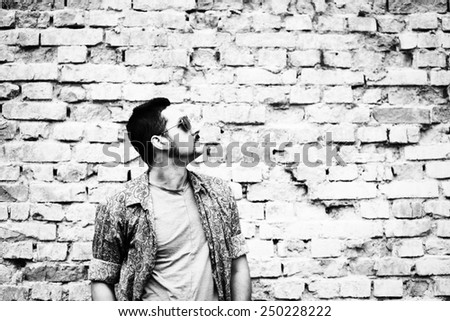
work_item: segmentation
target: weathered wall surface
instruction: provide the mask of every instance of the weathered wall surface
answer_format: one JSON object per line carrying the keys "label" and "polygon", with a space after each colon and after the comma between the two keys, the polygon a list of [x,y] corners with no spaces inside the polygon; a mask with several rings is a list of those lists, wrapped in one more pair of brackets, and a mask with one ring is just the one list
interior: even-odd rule
{"label": "weathered wall surface", "polygon": [[[102,165],[115,159],[101,150],[109,145],[123,153],[124,124],[134,106],[155,96],[164,95],[194,118],[205,121],[204,140],[211,142],[261,142],[268,132],[277,146],[270,154],[275,164],[261,163],[252,168],[230,167],[206,168],[207,171],[232,180],[241,213],[243,231],[248,239],[255,300],[289,299],[443,299],[450,296],[450,110],[448,106],[450,18],[447,1],[349,0],[196,0],[79,0],[3,1],[0,13],[0,96],[1,102],[0,137],[0,298],[4,300],[88,300],[90,296],[87,267],[91,252],[95,206],[143,170],[136,158],[121,167],[109,168]],[[347,166],[335,162],[310,168],[293,156],[307,144],[323,147],[327,131]],[[228,154],[235,165],[248,158],[237,149]],[[311,148],[322,158],[324,149]],[[286,148],[279,148],[280,142],[291,142]],[[257,155],[265,154],[260,144]]]}

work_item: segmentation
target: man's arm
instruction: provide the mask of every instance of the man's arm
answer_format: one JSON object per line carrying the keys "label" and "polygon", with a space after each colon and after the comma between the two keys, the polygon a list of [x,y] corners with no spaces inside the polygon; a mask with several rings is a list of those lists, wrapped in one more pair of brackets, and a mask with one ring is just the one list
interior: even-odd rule
{"label": "man's arm", "polygon": [[104,283],[105,282],[92,281],[91,286],[91,290],[92,300],[95,301],[116,301],[116,299],[114,291],[114,286],[110,284]]}
{"label": "man's arm", "polygon": [[232,260],[231,275],[231,297],[232,301],[251,301],[251,282],[249,269],[246,254]]}

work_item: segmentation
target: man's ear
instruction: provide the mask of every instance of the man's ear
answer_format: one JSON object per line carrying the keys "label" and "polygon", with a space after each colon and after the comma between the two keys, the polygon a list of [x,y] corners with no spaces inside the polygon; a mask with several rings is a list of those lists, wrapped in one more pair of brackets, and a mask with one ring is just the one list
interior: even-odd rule
{"label": "man's ear", "polygon": [[153,135],[151,138],[151,142],[154,148],[156,148],[159,150],[168,150],[170,147],[170,143],[167,139],[162,136],[157,135]]}

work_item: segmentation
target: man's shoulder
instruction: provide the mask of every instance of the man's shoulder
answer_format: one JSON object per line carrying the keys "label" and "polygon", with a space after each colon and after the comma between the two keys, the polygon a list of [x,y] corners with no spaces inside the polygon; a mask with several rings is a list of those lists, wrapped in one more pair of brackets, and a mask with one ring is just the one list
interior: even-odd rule
{"label": "man's shoulder", "polygon": [[115,209],[119,208],[122,209],[126,206],[139,201],[145,197],[145,193],[147,192],[145,178],[146,173],[144,173],[124,183],[121,189],[107,198],[106,204],[109,208]]}

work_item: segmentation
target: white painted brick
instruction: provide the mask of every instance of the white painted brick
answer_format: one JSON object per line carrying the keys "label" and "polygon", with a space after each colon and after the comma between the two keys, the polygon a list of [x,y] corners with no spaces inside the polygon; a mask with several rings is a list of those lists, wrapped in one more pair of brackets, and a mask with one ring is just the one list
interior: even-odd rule
{"label": "white painted brick", "polygon": [[285,49],[262,49],[258,51],[258,65],[270,71],[275,72],[282,70],[286,66],[287,54]]}
{"label": "white painted brick", "polygon": [[433,198],[438,197],[439,194],[437,182],[430,180],[405,180],[403,181],[398,181],[392,182],[388,184],[380,186],[380,189],[384,195],[385,194],[388,199],[405,198]]}
{"label": "white painted brick", "polygon": [[323,101],[327,103],[352,103],[353,101],[353,93],[351,87],[345,86],[336,86],[334,87],[329,87],[324,90],[323,97]]}
{"label": "white painted brick", "polygon": [[389,204],[387,201],[379,200],[375,200],[373,201],[362,201],[360,204],[360,213],[361,217],[368,219],[388,219],[389,217]]}
{"label": "white painted brick", "polygon": [[355,180],[358,176],[358,169],[356,165],[352,164],[348,164],[347,166],[333,166],[329,167],[329,171],[328,178],[331,181],[351,181]]}
{"label": "white painted brick", "polygon": [[100,84],[95,84],[87,85],[83,86],[86,91],[86,97],[87,99],[103,101],[109,101],[120,100],[122,97],[122,85],[120,84],[98,83]]}
{"label": "white painted brick", "polygon": [[399,243],[395,245],[393,250],[396,255],[400,257],[419,257],[424,255],[424,252],[422,240],[418,239],[404,239],[399,242]]}
{"label": "white painted brick", "polygon": [[292,31],[297,30],[312,30],[312,22],[310,16],[305,14],[306,15],[298,15],[290,16],[286,17],[285,22],[285,26],[286,30]]}
{"label": "white painted brick", "polygon": [[371,291],[371,280],[367,278],[363,277],[350,277],[346,278],[339,279],[340,287],[340,296],[344,297],[365,298],[370,297]]}
{"label": "white painted brick", "polygon": [[405,147],[405,159],[410,160],[424,160],[443,159],[450,158],[450,144],[442,144],[436,143],[438,144],[429,145],[413,146],[409,146]]}
{"label": "white painted brick", "polygon": [[21,221],[26,220],[29,218],[30,210],[30,204],[28,203],[12,203],[9,205],[10,219],[17,221]]}
{"label": "white painted brick", "polygon": [[312,257],[317,258],[339,257],[341,254],[341,242],[340,240],[332,239],[312,239],[311,244],[311,251]]}
{"label": "white painted brick", "polygon": [[403,297],[403,284],[402,280],[374,280],[374,291],[373,293],[375,297]]}
{"label": "white painted brick", "polygon": [[364,82],[364,78],[362,73],[345,70],[338,71],[332,70],[303,69],[301,73],[300,83],[303,84],[328,85],[362,85]]}
{"label": "white painted brick", "polygon": [[357,133],[357,137],[364,143],[383,142],[387,140],[387,131],[386,127],[382,126],[377,126],[379,127],[362,127],[358,128]]}
{"label": "white painted brick", "polygon": [[438,27],[438,23],[437,14],[435,13],[416,13],[418,14],[413,14],[409,17],[410,19],[410,25],[413,30],[415,29],[422,30],[437,29]]}
{"label": "white painted brick", "polygon": [[372,85],[383,86],[395,86],[418,85],[425,85],[428,83],[427,72],[424,70],[419,70],[403,68],[399,68],[395,69],[388,69],[384,78],[382,78],[379,80],[368,80],[367,84],[370,86]]}
{"label": "white painted brick", "polygon": [[60,63],[82,63],[86,61],[87,53],[87,47],[85,46],[59,46],[57,54],[59,64]]}
{"label": "white painted brick", "polygon": [[366,32],[376,32],[377,30],[377,23],[374,17],[349,17],[348,20],[348,26],[349,30],[353,31]]}
{"label": "white painted brick", "polygon": [[321,97],[321,93],[320,88],[315,87],[311,88],[307,88],[298,86],[294,86],[296,87],[292,87],[290,94],[290,100],[291,104],[311,104],[320,102]]}
{"label": "white painted brick", "polygon": [[386,223],[385,227],[385,231],[386,237],[410,237],[421,236],[429,232],[431,228],[431,224],[429,220],[423,219],[417,219],[415,220],[390,220]]}
{"label": "white painted brick", "polygon": [[67,46],[80,45],[93,46],[98,44],[103,41],[103,30],[99,29],[54,29],[52,28],[41,31],[41,46],[54,46],[69,45]]}
{"label": "white painted brick", "polygon": [[50,83],[27,83],[22,85],[22,92],[24,99],[25,97],[32,100],[41,100],[52,99],[53,93],[53,85]]}
{"label": "white painted brick", "polygon": [[37,244],[37,248],[36,259],[39,261],[63,261],[66,259],[67,255],[68,247],[66,243],[39,243]]}
{"label": "white painted brick", "polygon": [[436,235],[440,237],[450,237],[450,221],[444,220],[441,220],[437,221],[437,226]]}
{"label": "white painted brick", "polygon": [[424,202],[424,206],[423,208],[425,212],[426,213],[430,213],[434,216],[450,217],[450,201],[446,201],[431,200]]}
{"label": "white painted brick", "polygon": [[290,64],[295,67],[313,67],[317,64],[320,64],[321,58],[321,54],[319,50],[307,50],[301,51],[297,50],[288,53],[289,61]]}
{"label": "white painted brick", "polygon": [[450,178],[450,161],[444,162],[446,161],[434,161],[432,162],[427,162],[425,166],[427,175],[432,178],[442,179],[445,178]]}

